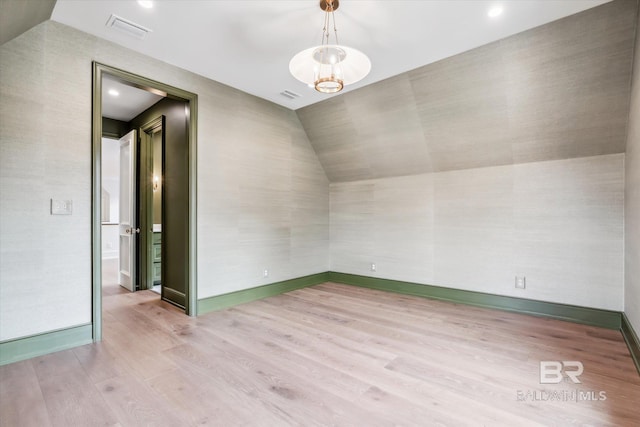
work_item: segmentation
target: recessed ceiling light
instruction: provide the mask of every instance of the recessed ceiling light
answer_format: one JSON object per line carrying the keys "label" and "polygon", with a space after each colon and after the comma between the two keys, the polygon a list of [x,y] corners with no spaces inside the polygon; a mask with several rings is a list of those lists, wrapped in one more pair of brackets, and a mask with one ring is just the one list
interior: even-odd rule
{"label": "recessed ceiling light", "polygon": [[488,13],[487,13],[489,17],[494,18],[500,16],[503,12],[503,8],[500,6],[495,6],[490,9],[489,9]]}
{"label": "recessed ceiling light", "polygon": [[115,97],[119,96],[119,92],[115,89],[109,89],[108,92],[108,94],[114,97]]}
{"label": "recessed ceiling light", "polygon": [[143,7],[148,9],[153,7],[153,1],[149,0],[138,0],[138,4]]}

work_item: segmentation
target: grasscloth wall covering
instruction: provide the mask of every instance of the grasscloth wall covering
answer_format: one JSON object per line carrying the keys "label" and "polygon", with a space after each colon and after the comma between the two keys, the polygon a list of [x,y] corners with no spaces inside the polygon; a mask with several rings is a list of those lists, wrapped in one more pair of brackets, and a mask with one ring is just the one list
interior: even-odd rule
{"label": "grasscloth wall covering", "polygon": [[[623,227],[624,153],[576,159],[530,163],[331,184],[331,271],[371,276],[554,302],[622,311],[623,273]],[[515,276],[526,276],[526,290],[515,289]],[[370,263],[376,263],[377,272],[370,271]]]}
{"label": "grasscloth wall covering", "polygon": [[577,14],[342,95],[297,111],[303,125],[331,182],[339,182],[433,172],[592,156],[624,152],[629,103],[629,89],[637,4],[636,0],[618,0]]}
{"label": "grasscloth wall covering", "polygon": [[[92,59],[196,93],[199,97],[198,138],[198,299],[330,270],[615,310],[623,309],[623,259],[627,259],[626,308],[636,329],[640,329],[640,286],[637,258],[640,245],[638,222],[640,215],[638,173],[638,83],[634,84],[632,117],[627,140],[633,43],[638,1],[619,0],[294,112],[49,20],[0,47],[0,341],[85,324],[91,321],[91,65]],[[72,216],[49,216],[49,198],[73,199]],[[623,238],[625,144],[629,152],[626,170],[626,250]],[[527,276],[527,290],[514,289],[515,275]],[[368,270],[371,262],[377,263],[377,273]]]}
{"label": "grasscloth wall covering", "polygon": [[[629,122],[625,168],[626,174],[625,179],[626,186],[625,197],[625,312],[636,332],[640,334],[640,30],[636,37],[636,44],[630,113],[629,114]],[[640,26],[640,14],[637,20]]]}
{"label": "grasscloth wall covering", "polygon": [[[51,21],[47,21],[0,47],[0,236],[0,341],[91,322],[91,61],[95,60],[196,93],[199,97],[198,162],[198,299],[329,270],[329,191],[327,178],[294,112],[193,74]],[[73,199],[73,216],[49,216],[49,198]],[[263,278],[264,268],[270,269],[270,278]]]}

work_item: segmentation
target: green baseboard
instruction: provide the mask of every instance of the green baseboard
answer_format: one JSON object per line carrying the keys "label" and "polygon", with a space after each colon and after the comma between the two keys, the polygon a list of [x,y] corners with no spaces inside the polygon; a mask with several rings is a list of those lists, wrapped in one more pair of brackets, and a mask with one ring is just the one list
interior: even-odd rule
{"label": "green baseboard", "polygon": [[621,312],[584,307],[490,294],[415,283],[335,272],[329,272],[329,281],[373,289],[417,296],[463,304],[514,312],[547,317],[616,330],[621,330]]}
{"label": "green baseboard", "polygon": [[208,312],[219,310],[237,305],[280,294],[329,281],[329,272],[325,272],[316,274],[274,283],[239,291],[211,297],[198,300],[197,309],[198,315],[204,314]]}
{"label": "green baseboard", "polygon": [[637,369],[640,375],[640,340],[637,335],[625,313],[622,313],[621,331],[628,347],[630,351],[632,358]]}
{"label": "green baseboard", "polygon": [[201,314],[226,308],[329,281],[380,290],[482,307],[552,318],[611,329],[620,330],[622,326],[621,312],[548,302],[476,292],[408,282],[335,272],[325,272],[226,294],[198,300],[198,313]]}
{"label": "green baseboard", "polygon": [[92,325],[88,324],[26,337],[2,342],[0,344],[0,366],[47,354],[94,342],[93,341],[92,334]]}
{"label": "green baseboard", "polygon": [[[553,318],[584,324],[618,330],[622,332],[636,367],[640,374],[640,340],[625,314],[620,312],[518,298],[393,280],[335,272],[324,272],[316,274],[279,282],[208,298],[198,300],[198,314],[203,314],[329,281],[368,288],[482,307]],[[17,339],[0,342],[0,366],[86,344],[92,343],[92,324],[87,324]]]}

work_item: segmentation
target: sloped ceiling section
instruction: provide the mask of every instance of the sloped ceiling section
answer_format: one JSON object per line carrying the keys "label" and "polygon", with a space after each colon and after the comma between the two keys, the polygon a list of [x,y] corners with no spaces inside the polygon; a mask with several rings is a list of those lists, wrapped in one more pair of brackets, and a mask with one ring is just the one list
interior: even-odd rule
{"label": "sloped ceiling section", "polygon": [[331,182],[339,182],[549,160],[573,158],[624,152],[629,105],[631,69],[638,2],[634,0],[618,0],[472,50],[301,109],[297,113]]}
{"label": "sloped ceiling section", "polygon": [[0,0],[0,45],[18,36],[44,21],[50,19],[56,0]]}

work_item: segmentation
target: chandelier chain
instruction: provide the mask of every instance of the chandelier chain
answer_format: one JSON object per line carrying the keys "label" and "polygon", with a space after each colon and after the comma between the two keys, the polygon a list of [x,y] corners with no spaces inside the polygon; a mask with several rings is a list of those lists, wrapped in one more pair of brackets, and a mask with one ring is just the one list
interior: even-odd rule
{"label": "chandelier chain", "polygon": [[327,43],[328,41],[328,34],[327,30],[328,24],[328,13],[325,13],[323,17],[323,27],[321,41],[320,45],[324,45],[325,43],[325,38]]}
{"label": "chandelier chain", "polygon": [[336,21],[335,16],[335,11],[332,5],[332,2],[328,2],[328,6],[325,12],[323,20],[323,27],[321,41],[321,45],[329,44],[331,23],[333,27],[335,41],[334,45],[339,45],[339,41],[338,37]]}
{"label": "chandelier chain", "polygon": [[334,9],[332,7],[331,11],[331,15],[333,22],[333,26],[335,37],[335,44],[338,45],[339,45],[338,35],[337,30],[335,17],[334,13]]}

